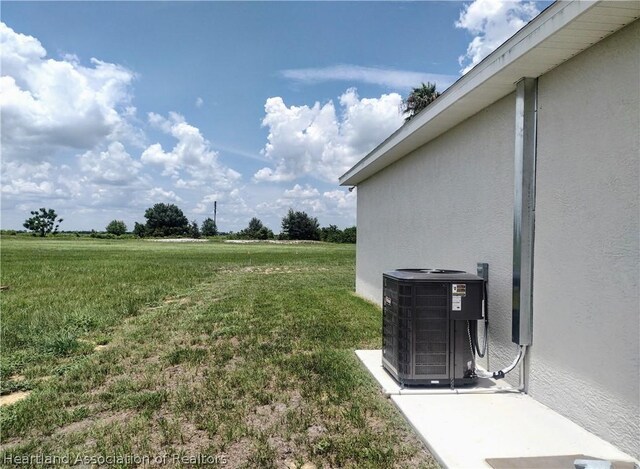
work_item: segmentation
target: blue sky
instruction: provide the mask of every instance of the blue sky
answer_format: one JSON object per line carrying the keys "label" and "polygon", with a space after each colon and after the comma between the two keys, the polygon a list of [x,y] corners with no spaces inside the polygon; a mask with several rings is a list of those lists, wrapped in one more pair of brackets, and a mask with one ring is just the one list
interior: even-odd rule
{"label": "blue sky", "polygon": [[254,215],[278,233],[281,219],[289,207],[316,215],[321,224],[354,225],[357,190],[351,193],[338,186],[336,178],[401,125],[400,101],[420,81],[435,81],[441,91],[526,23],[547,4],[477,0],[470,2],[56,2],[2,2],[2,74],[0,92],[2,119],[2,229],[19,229],[30,210],[43,206],[55,208],[65,220],[62,229],[103,229],[111,219],[123,219],[131,229],[134,221],[143,221],[144,209],[158,202],[176,203],[190,219],[202,220],[212,215],[213,201],[218,200],[218,225],[221,230],[241,230]]}

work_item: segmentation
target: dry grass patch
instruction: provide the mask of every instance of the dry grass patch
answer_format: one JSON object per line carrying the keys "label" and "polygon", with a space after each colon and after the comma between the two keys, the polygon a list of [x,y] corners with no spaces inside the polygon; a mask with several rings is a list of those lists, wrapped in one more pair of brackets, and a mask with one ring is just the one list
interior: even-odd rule
{"label": "dry grass patch", "polygon": [[[144,251],[127,251],[122,262],[147,262],[152,275],[136,271],[154,297],[124,308],[124,315],[105,326],[89,314],[69,313],[75,323],[87,325],[84,336],[65,335],[57,344],[61,356],[49,351],[38,364],[23,361],[17,348],[2,371],[7,376],[24,375],[32,388],[30,398],[0,410],[3,439],[0,453],[147,454],[226,455],[229,467],[427,467],[436,465],[393,406],[384,397],[358,362],[352,350],[376,345],[380,340],[379,310],[351,294],[353,273],[353,252],[349,246],[297,245],[290,246],[268,245],[232,246],[217,244],[177,245],[141,242]],[[175,281],[179,269],[191,282],[177,289],[158,288],[157,278]],[[85,267],[95,270],[113,263],[112,252]],[[119,279],[96,314],[108,309],[114,291],[124,290]],[[186,258],[189,269],[175,267]],[[56,378],[49,381],[35,379],[48,374]],[[85,299],[87,303],[97,302],[95,293]],[[151,260],[146,259],[150,249],[155,250]]]}

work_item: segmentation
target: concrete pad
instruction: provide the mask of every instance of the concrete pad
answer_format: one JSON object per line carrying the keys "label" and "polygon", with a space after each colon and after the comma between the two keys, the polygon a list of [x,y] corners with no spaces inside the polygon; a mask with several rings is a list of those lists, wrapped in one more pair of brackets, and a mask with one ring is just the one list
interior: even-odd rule
{"label": "concrete pad", "polygon": [[638,462],[622,451],[533,399],[527,395],[513,392],[489,392],[498,388],[495,382],[487,388],[460,390],[434,390],[425,389],[423,394],[407,393],[381,368],[381,352],[377,351],[357,351],[356,354],[407,419],[442,466],[453,468],[491,468],[486,462],[486,458],[529,457],[581,454],[603,459]]}
{"label": "concrete pad", "polygon": [[487,392],[519,392],[506,384],[497,382],[493,379],[479,378],[478,383],[472,386],[459,387],[452,390],[448,386],[434,387],[405,387],[399,384],[382,366],[382,355],[381,350],[357,350],[355,353],[368,370],[378,382],[386,395],[414,395],[437,394],[455,394]]}

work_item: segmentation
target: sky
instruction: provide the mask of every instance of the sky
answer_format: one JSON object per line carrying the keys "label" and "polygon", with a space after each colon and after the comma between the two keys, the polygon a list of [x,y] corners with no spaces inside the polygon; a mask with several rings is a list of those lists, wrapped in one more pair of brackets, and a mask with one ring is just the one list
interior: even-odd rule
{"label": "sky", "polygon": [[1,229],[19,229],[31,210],[53,207],[63,219],[62,230],[103,230],[112,219],[123,220],[131,230],[135,221],[144,222],[144,211],[156,203],[175,203],[191,221],[213,217],[213,202],[217,201],[219,230],[239,231],[255,216],[277,233],[287,209],[302,210],[317,218],[322,226],[334,224],[342,228],[355,225],[357,191],[338,186],[338,178],[404,123],[401,101],[420,82],[434,82],[442,92],[540,12],[549,2],[477,0],[467,2],[3,2],[0,15]]}

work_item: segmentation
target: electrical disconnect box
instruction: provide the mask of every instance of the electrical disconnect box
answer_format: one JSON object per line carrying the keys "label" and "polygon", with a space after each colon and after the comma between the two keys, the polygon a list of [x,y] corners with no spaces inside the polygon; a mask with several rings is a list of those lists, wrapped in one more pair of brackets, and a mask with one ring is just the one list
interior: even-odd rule
{"label": "electrical disconnect box", "polygon": [[484,278],[461,271],[434,269],[400,269],[383,274],[383,348],[382,360],[384,368],[402,385],[445,385],[450,386],[476,383],[474,356],[470,336],[470,321],[483,320]]}

